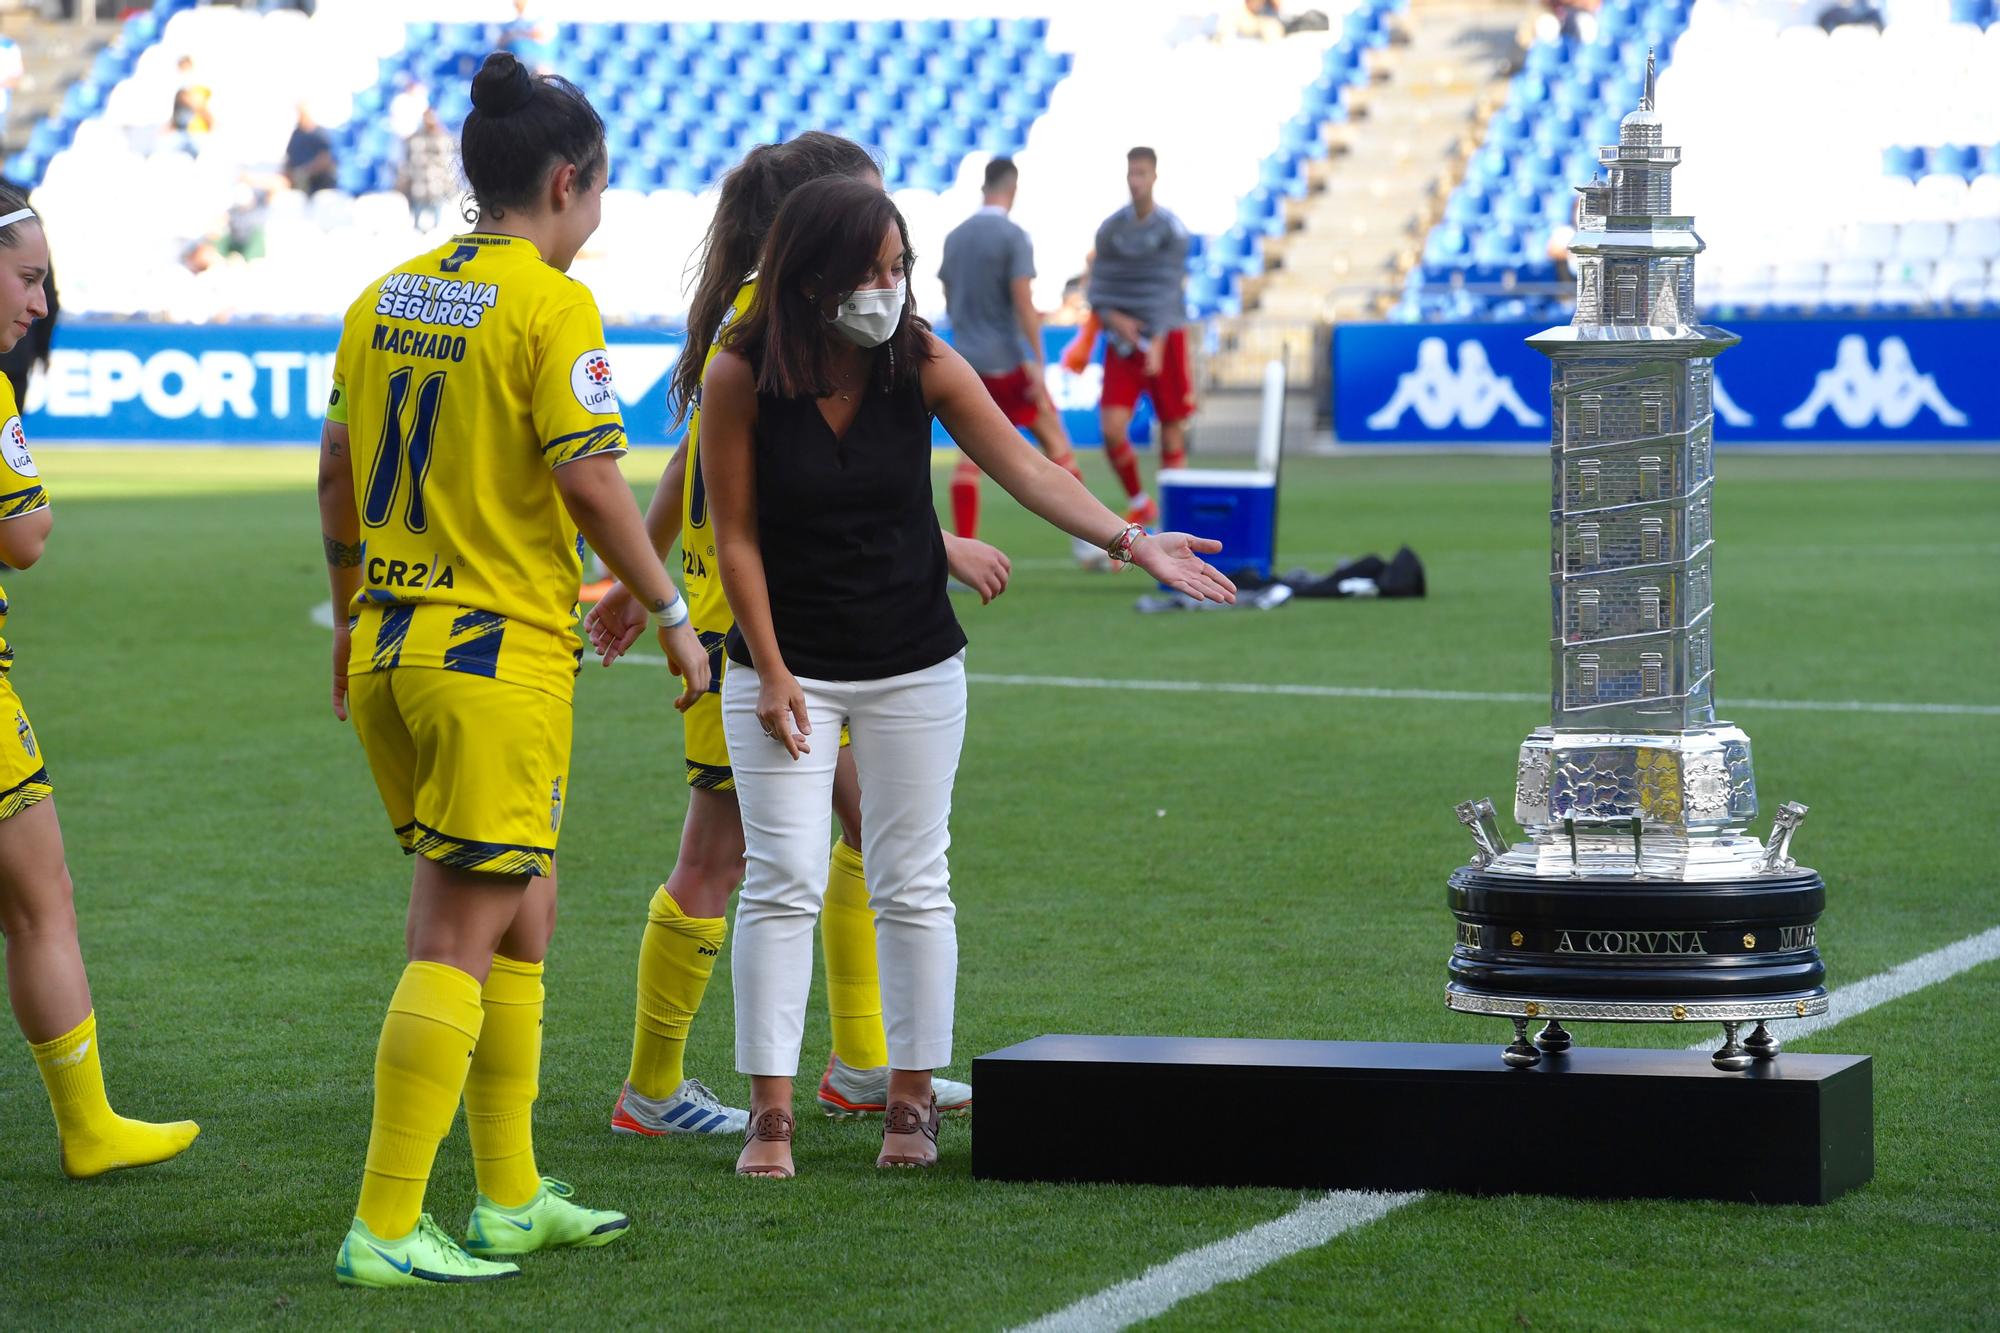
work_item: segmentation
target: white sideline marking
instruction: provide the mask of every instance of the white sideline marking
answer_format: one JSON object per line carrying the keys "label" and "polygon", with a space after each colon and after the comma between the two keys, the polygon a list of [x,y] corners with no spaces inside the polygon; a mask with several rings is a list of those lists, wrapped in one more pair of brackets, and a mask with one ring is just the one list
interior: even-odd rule
{"label": "white sideline marking", "polygon": [[[1545,693],[1478,691],[1272,683],[1044,676],[971,672],[966,675],[970,684],[1047,688],[1348,699],[1490,703],[1545,703],[1549,696]],[[1785,711],[1972,716],[2000,716],[2000,704],[1941,703],[1876,701],[1730,699],[1730,706]],[[621,660],[655,666],[665,666],[665,658],[648,655],[629,655]]]}
{"label": "white sideline marking", "polygon": [[[1548,693],[1498,692],[1272,683],[1186,681],[967,673],[969,683],[990,685],[1213,694],[1268,695],[1322,698],[1497,703],[1547,702]],[[1731,698],[1730,706],[1770,710],[2000,716],[2000,705],[1877,701],[1766,700]]]}
{"label": "white sideline marking", "polygon": [[1289,1255],[1323,1245],[1341,1233],[1367,1223],[1416,1198],[1421,1194],[1337,1191],[1300,1206],[1292,1212],[1225,1239],[1191,1251],[1151,1269],[1137,1278],[1114,1286],[1020,1328],[1021,1333],[1078,1333],[1125,1328],[1161,1314],[1180,1302],[1223,1283],[1244,1278]]}
{"label": "white sideline marking", "polygon": [[[1489,703],[1540,703],[1549,697],[1544,693],[1474,691],[1271,683],[1176,681],[979,673],[967,673],[968,683],[989,685],[1211,694],[1268,695],[1320,698]],[[1732,705],[1767,710],[1971,716],[2000,716],[2000,705],[1875,701],[1833,701],[1733,699]],[[310,620],[324,628],[333,628],[331,602],[320,602],[310,609]],[[665,666],[665,658],[630,654],[620,660],[644,665]]]}
{"label": "white sideline marking", "polygon": [[[1291,1255],[1317,1247],[1425,1196],[1420,1192],[1398,1194],[1335,1190],[1299,1206],[1290,1213],[1217,1242],[1189,1251],[1018,1329],[1017,1333],[1110,1333],[1160,1315],[1182,1301],[1228,1282],[1243,1279]],[[1789,1043],[2000,957],[1999,925],[1832,992],[1827,1014],[1783,1023],[1777,1031]],[[1717,1044],[1712,1038],[1687,1049],[1708,1050]]]}

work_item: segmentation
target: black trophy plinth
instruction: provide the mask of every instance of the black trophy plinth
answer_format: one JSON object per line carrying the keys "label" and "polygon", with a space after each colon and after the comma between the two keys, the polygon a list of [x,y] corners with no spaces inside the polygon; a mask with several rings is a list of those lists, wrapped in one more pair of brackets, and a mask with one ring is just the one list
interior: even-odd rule
{"label": "black trophy plinth", "polygon": [[[1713,1058],[1719,1069],[1740,1070],[1776,1054],[1779,1045],[1763,1024],[1823,1009],[1825,969],[1816,946],[1816,925],[1826,900],[1824,882],[1810,869],[1718,880],[1583,876],[1529,877],[1464,865],[1449,878],[1448,902],[1457,923],[1457,940],[1448,967],[1447,1002],[1455,1009],[1515,1020],[1518,1036],[1506,1055],[1510,1064],[1532,1065],[1542,1053],[1569,1050],[1573,1042],[1564,1022],[1588,1021],[1687,1023],[1722,1022],[1729,1036]],[[1531,1047],[1522,1035],[1532,1019],[1549,1024]],[[1759,1025],[1746,1042],[1736,1042],[1736,1026],[1747,1022]]]}
{"label": "black trophy plinth", "polygon": [[1868,1181],[1873,1171],[1872,1064],[1868,1057],[1784,1054],[1739,1075],[1719,1071],[1699,1052],[1583,1048],[1524,1070],[1494,1062],[1491,1046],[1467,1045],[1050,1035],[981,1056],[974,1061],[973,1175],[982,1179],[1547,1194],[1599,1198],[1638,1197],[1823,1204]]}

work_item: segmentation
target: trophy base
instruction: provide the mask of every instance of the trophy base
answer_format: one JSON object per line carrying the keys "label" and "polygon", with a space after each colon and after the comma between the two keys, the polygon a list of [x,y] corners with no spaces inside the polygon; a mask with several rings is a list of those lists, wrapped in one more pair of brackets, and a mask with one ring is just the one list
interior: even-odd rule
{"label": "trophy base", "polygon": [[[1497,1015],[1512,1019],[1514,1038],[1502,1051],[1502,1061],[1513,1068],[1532,1068],[1545,1056],[1567,1056],[1575,1042],[1562,1021],[1720,1023],[1725,1031],[1723,1045],[1710,1056],[1715,1067],[1726,1072],[1746,1072],[1758,1062],[1776,1058],[1781,1042],[1768,1030],[1766,1022],[1825,1014],[1829,1005],[1824,988],[1794,997],[1781,997],[1753,1002],[1659,1004],[1481,995],[1447,986],[1446,1006],[1458,1012]],[[1529,1022],[1539,1019],[1547,1024],[1530,1043],[1527,1032]],[[1753,1034],[1739,1041],[1740,1024],[1755,1021]]]}
{"label": "trophy base", "polygon": [[[1509,1018],[1516,1031],[1502,1058],[1514,1067],[1533,1067],[1547,1054],[1565,1053],[1573,1041],[1563,1022],[1721,1023],[1726,1039],[1713,1058],[1718,1068],[1740,1072],[1777,1053],[1765,1023],[1826,1012],[1825,968],[1816,947],[1816,923],[1824,905],[1825,886],[1815,871],[1799,868],[1726,880],[1640,880],[1610,876],[1541,878],[1467,865],[1451,876],[1448,893],[1459,935],[1448,966],[1447,1006],[1456,1011]],[[1531,1044],[1526,1025],[1535,1019],[1551,1025]],[[1758,1024],[1749,1041],[1738,1043],[1737,1027]]]}
{"label": "trophy base", "polygon": [[[1480,1045],[1051,1034],[978,1057],[971,1068],[982,1098],[972,1134],[971,1173],[981,1180],[1118,1182],[1166,1185],[1532,1194],[1597,1198],[1721,1199],[1762,1204],[1825,1204],[1869,1180],[1873,1166],[1872,1062],[1863,1056],[1792,1054],[1757,1062],[1747,1074],[1720,1073],[1705,1053],[1584,1047],[1529,1069],[1507,1069]],[[1190,1123],[1189,1107],[1247,1106],[1250,1128]],[[1052,1103],[1110,1108],[1050,1134],[1047,1111]]]}

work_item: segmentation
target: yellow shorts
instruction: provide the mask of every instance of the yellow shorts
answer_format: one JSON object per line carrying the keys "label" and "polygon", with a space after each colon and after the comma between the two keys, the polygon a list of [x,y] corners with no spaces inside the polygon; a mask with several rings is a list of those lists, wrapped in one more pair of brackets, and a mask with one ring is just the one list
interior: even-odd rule
{"label": "yellow shorts", "polygon": [[682,714],[687,785],[693,788],[705,790],[734,791],[735,785],[723,729],[720,694],[721,682],[727,659],[724,649],[725,633],[698,630],[701,643],[708,651],[712,679],[708,692]]}
{"label": "yellow shorts", "polygon": [[[699,630],[700,641],[709,649],[711,680],[709,691],[682,714],[687,785],[698,790],[735,791],[735,785],[724,733],[720,698],[721,684],[728,662],[724,648],[725,634]],[[844,747],[850,743],[849,730],[843,725],[840,744]]]}
{"label": "yellow shorts", "polygon": [[8,818],[52,795],[52,786],[33,730],[21,701],[8,680],[0,675],[0,724],[13,733],[12,742],[0,736],[0,819]]}
{"label": "yellow shorts", "polygon": [[571,748],[572,706],[569,701],[527,686],[440,668],[407,666],[350,675],[349,710],[392,825],[404,849],[457,869],[507,875],[550,875],[562,817]]}

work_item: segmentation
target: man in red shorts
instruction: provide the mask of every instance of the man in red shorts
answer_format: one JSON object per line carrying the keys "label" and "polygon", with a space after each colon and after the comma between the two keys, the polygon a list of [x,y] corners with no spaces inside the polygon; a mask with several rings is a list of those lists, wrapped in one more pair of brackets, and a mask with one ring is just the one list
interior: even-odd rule
{"label": "man in red shorts", "polygon": [[1129,432],[1133,411],[1142,392],[1150,397],[1160,424],[1161,468],[1184,466],[1187,422],[1194,414],[1196,403],[1186,319],[1184,288],[1189,232],[1176,216],[1153,202],[1158,157],[1150,147],[1135,147],[1127,153],[1127,182],[1132,202],[1107,218],[1098,228],[1088,298],[1107,335],[1100,415],[1107,457],[1131,498],[1128,519],[1146,525],[1157,519],[1157,506],[1143,490]]}
{"label": "man in red shorts", "polygon": [[[1030,431],[1047,457],[1082,480],[1072,447],[1044,382],[1040,315],[1032,301],[1031,282],[1035,274],[1031,243],[1025,231],[1008,217],[1017,191],[1018,171],[1012,159],[995,156],[985,168],[983,207],[946,237],[940,269],[955,348],[980,375],[988,391],[1011,423]],[[978,467],[962,457],[951,484],[954,531],[959,538],[975,538],[980,498]],[[1083,543],[1093,557],[1102,553]]]}

